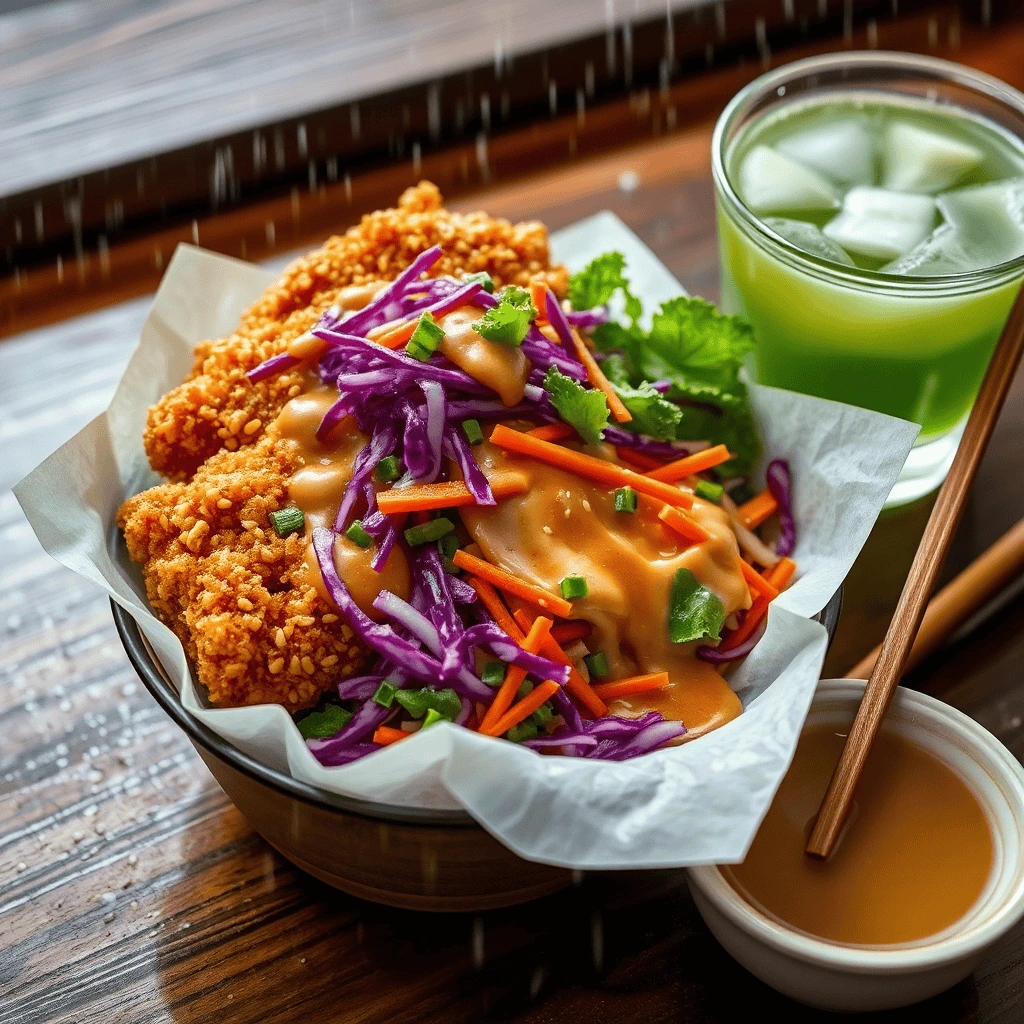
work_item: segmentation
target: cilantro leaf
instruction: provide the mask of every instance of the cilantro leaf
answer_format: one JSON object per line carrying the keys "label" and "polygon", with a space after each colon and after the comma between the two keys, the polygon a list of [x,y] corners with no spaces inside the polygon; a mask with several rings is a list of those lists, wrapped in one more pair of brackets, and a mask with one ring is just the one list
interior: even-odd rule
{"label": "cilantro leaf", "polygon": [[671,590],[668,624],[671,643],[683,643],[698,640],[718,641],[725,616],[724,607],[720,599],[698,581],[692,571],[681,567],[675,574]]}
{"label": "cilantro leaf", "polygon": [[727,475],[747,475],[760,453],[760,444],[756,426],[741,382],[742,393],[735,395],[721,393],[711,398],[704,389],[691,407],[687,403],[686,392],[677,382],[670,393],[671,397],[683,397],[682,421],[677,431],[677,438],[681,440],[704,440],[713,445],[725,444],[733,458],[717,469]]}
{"label": "cilantro leaf", "polygon": [[598,390],[585,388],[552,366],[545,375],[544,386],[561,418],[575,428],[581,437],[589,444],[597,444],[601,442],[604,428],[608,425],[609,409],[604,395]]}
{"label": "cilantro leaf", "polygon": [[352,717],[352,712],[334,704],[328,704],[322,712],[312,712],[297,722],[300,733],[305,739],[325,739],[334,736],[347,724]]}
{"label": "cilantro leaf", "polygon": [[630,291],[629,281],[624,277],[625,258],[620,252],[609,252],[595,258],[581,271],[570,277],[568,293],[571,306],[574,310],[585,310],[606,304],[617,290],[621,290],[625,300],[625,313],[634,323],[642,313],[641,301]]}
{"label": "cilantro leaf", "polygon": [[591,337],[597,351],[620,353],[624,356],[631,376],[638,377],[642,358],[642,350],[647,334],[637,325],[628,328],[614,321],[610,321],[595,327]]}
{"label": "cilantro leaf", "polygon": [[632,373],[628,359],[621,352],[613,352],[602,358],[600,365],[605,376],[613,385],[631,386]]}
{"label": "cilantro leaf", "polygon": [[753,348],[753,330],[742,318],[721,315],[713,305],[700,298],[679,297],[665,302],[653,318],[651,330],[641,351],[641,364],[637,367],[648,379],[677,378],[681,376],[695,386],[704,385],[713,390],[736,391],[737,373],[744,358]]}
{"label": "cilantro leaf", "polygon": [[649,381],[643,379],[638,387],[617,383],[612,386],[634,418],[629,425],[632,430],[660,441],[670,441],[676,439],[678,428],[683,418],[683,413],[679,406],[664,398],[651,385]]}
{"label": "cilantro leaf", "polygon": [[498,305],[488,310],[480,320],[473,324],[473,329],[486,339],[512,346],[520,345],[528,332],[530,324],[537,315],[537,310],[533,305],[528,291],[510,285],[501,292]]}

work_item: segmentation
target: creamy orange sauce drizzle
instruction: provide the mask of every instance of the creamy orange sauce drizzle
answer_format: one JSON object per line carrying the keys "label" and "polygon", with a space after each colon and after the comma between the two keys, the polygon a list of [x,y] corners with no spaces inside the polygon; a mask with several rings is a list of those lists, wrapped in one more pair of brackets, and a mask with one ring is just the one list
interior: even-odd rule
{"label": "creamy orange sauce drizzle", "polygon": [[519,347],[486,340],[471,326],[485,314],[478,306],[465,306],[442,317],[437,321],[446,333],[438,348],[441,353],[475,379],[496,391],[506,406],[514,406],[523,399],[531,364]]}
{"label": "creamy orange sauce drizzle", "polygon": [[[336,514],[352,472],[355,457],[368,440],[350,417],[340,422],[324,445],[314,436],[321,420],[338,396],[336,391],[322,384],[311,372],[306,378],[306,390],[285,404],[275,423],[279,435],[292,443],[301,466],[288,480],[289,498],[305,514],[307,542],[316,527],[333,527]],[[374,619],[381,617],[371,605],[382,589],[388,589],[407,600],[411,586],[410,568],[404,552],[396,546],[379,574],[371,566],[375,546],[363,550],[343,535],[335,540],[335,563],[342,579],[358,606]],[[305,558],[311,580],[325,600],[329,601],[311,544],[307,543]]]}
{"label": "creamy orange sauce drizzle", "polygon": [[671,644],[667,621],[672,581],[677,570],[686,567],[723,601],[727,615],[749,606],[749,593],[739,568],[739,550],[725,511],[698,498],[690,515],[711,537],[706,543],[684,548],[679,538],[656,518],[661,504],[642,497],[634,514],[614,512],[613,492],[565,471],[525,458],[511,456],[484,442],[473,451],[487,475],[499,470],[526,473],[530,490],[490,508],[474,506],[459,509],[462,520],[488,559],[533,583],[555,591],[564,576],[576,573],[588,579],[589,596],[575,601],[573,617],[591,622],[595,629],[586,646],[606,653],[612,678],[666,670],[672,679],[668,688],[613,701],[611,712],[633,718],[652,709],[687,725],[689,739],[726,723],[741,712],[739,699],[714,667],[695,658],[697,643]]}

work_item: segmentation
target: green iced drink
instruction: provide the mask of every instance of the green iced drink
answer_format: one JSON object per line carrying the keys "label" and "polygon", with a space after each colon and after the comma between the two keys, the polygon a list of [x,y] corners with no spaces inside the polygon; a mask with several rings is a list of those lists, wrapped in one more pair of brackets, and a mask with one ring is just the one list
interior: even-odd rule
{"label": "green iced drink", "polygon": [[[758,82],[739,95],[721,117],[714,144],[724,308],[747,316],[757,331],[756,374],[765,383],[854,404],[917,422],[922,428],[919,445],[949,439],[926,467],[920,494],[942,480],[960,433],[955,430],[969,410],[1024,273],[1024,142],[1002,115],[1000,123],[968,105],[962,86],[950,97],[933,88],[885,88],[884,76],[843,75],[836,87],[822,87],[821,65],[884,63],[887,55],[819,57],[812,86],[791,77],[796,64],[765,77],[761,105],[736,118],[746,93],[756,97]],[[946,62],[888,55],[902,63],[921,63],[929,73]],[[1024,97],[1002,86],[1018,102],[1017,117],[1024,130]]]}

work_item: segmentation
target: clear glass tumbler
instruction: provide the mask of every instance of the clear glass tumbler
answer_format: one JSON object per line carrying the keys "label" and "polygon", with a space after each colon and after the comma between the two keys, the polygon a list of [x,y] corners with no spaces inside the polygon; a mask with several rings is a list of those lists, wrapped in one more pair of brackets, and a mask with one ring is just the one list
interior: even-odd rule
{"label": "clear glass tumbler", "polygon": [[828,55],[795,62],[763,75],[736,95],[719,118],[712,141],[712,166],[716,188],[723,305],[727,312],[743,314],[754,326],[758,339],[755,360],[757,378],[763,383],[850,403],[917,422],[922,432],[888,504],[905,503],[932,491],[945,477],[994,346],[1024,275],[1024,255],[980,270],[942,276],[914,277],[843,265],[805,251],[771,228],[745,204],[736,185],[734,146],[760,119],[777,116],[783,105],[801,102],[898,101],[932,105],[953,117],[973,118],[994,127],[1020,150],[1024,169],[1024,95],[996,79],[948,61],[900,53],[871,51]]}

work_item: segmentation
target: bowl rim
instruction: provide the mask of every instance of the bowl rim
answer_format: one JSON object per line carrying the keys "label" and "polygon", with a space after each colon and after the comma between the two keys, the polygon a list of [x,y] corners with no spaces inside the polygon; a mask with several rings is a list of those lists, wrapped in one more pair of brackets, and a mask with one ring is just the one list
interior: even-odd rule
{"label": "bowl rim", "polygon": [[[830,942],[789,927],[761,912],[741,897],[726,880],[716,865],[704,865],[687,869],[690,881],[713,907],[739,929],[772,950],[812,965],[857,974],[891,975],[927,970],[971,957],[993,943],[1024,915],[1024,871],[1018,866],[1024,855],[1023,848],[1017,859],[1017,878],[1001,903],[977,923],[958,933],[943,932],[936,941],[885,947],[866,947]],[[969,751],[979,765],[1012,782],[1017,804],[1006,801],[1017,823],[1024,821],[1024,767],[994,735],[966,714],[933,696],[900,686],[893,699],[911,721],[915,714],[944,729],[947,740],[956,740],[960,750]],[[865,680],[833,679],[821,681],[815,695],[851,695],[864,692]],[[991,822],[991,809],[984,807]]]}
{"label": "bowl rim", "polygon": [[[183,705],[132,614],[115,601],[110,600],[115,627],[129,660],[147,689],[160,706],[191,741],[244,775],[283,794],[322,808],[368,819],[421,827],[474,828],[481,826],[463,809],[421,808],[349,797],[296,779],[251,757],[192,716]],[[825,626],[830,646],[835,635],[842,607],[843,589],[841,585],[822,611],[814,618]]]}

